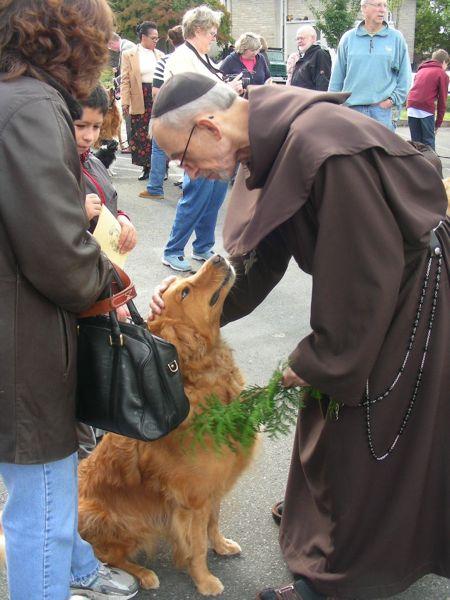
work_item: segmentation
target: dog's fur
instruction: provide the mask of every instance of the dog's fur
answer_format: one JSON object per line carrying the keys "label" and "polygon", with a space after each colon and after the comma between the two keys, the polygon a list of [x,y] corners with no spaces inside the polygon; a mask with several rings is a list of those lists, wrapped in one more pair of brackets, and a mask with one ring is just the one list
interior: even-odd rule
{"label": "dog's fur", "polygon": [[121,133],[121,122],[122,120],[115,96],[114,88],[108,89],[109,105],[108,111],[103,120],[98,140],[94,145],[95,155],[104,165],[108,170],[116,158],[116,154],[119,144],[122,146]]}
{"label": "dog's fur", "polygon": [[222,582],[208,570],[206,558],[209,541],[215,552],[221,555],[232,555],[241,552],[239,545],[221,534],[218,523],[220,504],[225,493],[229,491],[251,460],[253,449],[246,451],[238,447],[235,453],[225,447],[221,453],[216,452],[207,441],[207,447],[197,446],[194,451],[190,450],[191,435],[185,431],[193,414],[207,397],[214,393],[223,403],[229,403],[243,388],[243,378],[233,360],[232,352],[220,337],[219,324],[222,305],[234,278],[231,268],[223,258],[212,258],[194,276],[174,282],[164,294],[165,309],[162,315],[149,324],[152,332],[174,343],[178,351],[187,395],[191,404],[190,416],[176,431],[157,441],[146,443],[108,433],[92,455],[81,463],[79,470],[79,527],[81,535],[92,543],[99,559],[134,574],[144,588],[156,588],[160,584],[155,573],[130,561],[140,549],[150,554],[159,538],[164,537],[170,540],[176,565],[187,569],[201,594],[218,596],[223,590]]}
{"label": "dog's fur", "polygon": [[109,106],[108,111],[103,120],[100,130],[99,139],[97,143],[94,147],[99,148],[105,140],[119,139],[120,143],[120,131],[122,119],[115,96],[114,89],[113,87],[108,90],[109,102]]}

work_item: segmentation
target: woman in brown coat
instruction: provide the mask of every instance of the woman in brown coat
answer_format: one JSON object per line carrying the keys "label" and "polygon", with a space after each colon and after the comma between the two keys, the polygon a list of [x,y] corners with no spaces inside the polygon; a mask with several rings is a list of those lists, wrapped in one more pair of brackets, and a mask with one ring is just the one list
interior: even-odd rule
{"label": "woman in brown coat", "polygon": [[163,57],[163,53],[155,48],[159,38],[156,24],[149,21],[145,21],[136,27],[140,43],[136,47],[124,53],[122,57],[122,71],[121,90],[122,108],[124,116],[131,115],[131,134],[130,145],[132,156],[132,163],[141,166],[143,170],[139,180],[148,179],[150,169],[151,141],[148,135],[148,129],[153,102],[152,95],[152,86],[154,70],[159,59]]}
{"label": "woman in brown coat", "polygon": [[9,495],[2,517],[5,540],[9,593],[12,600],[67,600],[71,590],[88,597],[128,599],[137,593],[136,581],[125,573],[110,570],[99,563],[90,545],[77,534],[77,441],[75,429],[76,347],[76,314],[93,303],[110,280],[110,267],[96,242],[87,232],[88,223],[84,207],[84,190],[72,119],[79,117],[80,108],[73,96],[86,97],[97,80],[107,55],[107,43],[112,31],[112,15],[105,0],[21,0],[6,0],[0,7],[0,294],[2,301],[0,324],[0,473]]}

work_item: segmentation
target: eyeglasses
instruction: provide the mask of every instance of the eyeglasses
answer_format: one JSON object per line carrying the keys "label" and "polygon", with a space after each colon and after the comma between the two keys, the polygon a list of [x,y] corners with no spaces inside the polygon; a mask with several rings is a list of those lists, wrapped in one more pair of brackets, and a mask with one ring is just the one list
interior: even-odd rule
{"label": "eyeglasses", "polygon": [[217,34],[218,36],[217,32],[207,32],[209,36],[211,36],[213,38],[217,38]]}
{"label": "eyeglasses", "polygon": [[150,36],[146,35],[147,38],[155,42],[157,42],[159,39],[159,37],[155,36]]}
{"label": "eyeglasses", "polygon": [[191,130],[183,153],[179,164],[180,168],[182,166],[185,159],[186,153],[192,137],[194,131],[196,127],[196,125],[195,123]]}

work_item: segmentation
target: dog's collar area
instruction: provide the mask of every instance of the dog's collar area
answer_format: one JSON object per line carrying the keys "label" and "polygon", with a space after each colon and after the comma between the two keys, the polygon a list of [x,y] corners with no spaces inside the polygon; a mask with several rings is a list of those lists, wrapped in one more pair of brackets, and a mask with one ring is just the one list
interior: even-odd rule
{"label": "dog's collar area", "polygon": [[220,294],[223,289],[228,283],[230,280],[232,273],[232,269],[229,267],[226,275],[220,286],[213,294],[210,300],[209,304],[212,308],[218,301],[220,296]]}

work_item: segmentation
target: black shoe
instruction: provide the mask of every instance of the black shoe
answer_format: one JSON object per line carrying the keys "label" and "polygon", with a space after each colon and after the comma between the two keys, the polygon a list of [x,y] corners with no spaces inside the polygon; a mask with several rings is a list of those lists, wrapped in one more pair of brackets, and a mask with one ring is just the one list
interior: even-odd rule
{"label": "black shoe", "polygon": [[281,522],[284,506],[284,500],[276,503],[272,508],[272,516],[275,522],[279,525]]}
{"label": "black shoe", "polygon": [[142,173],[138,178],[139,181],[145,180],[149,178],[150,169],[146,167],[144,167]]}
{"label": "black shoe", "polygon": [[256,596],[256,600],[279,600],[282,598],[288,598],[291,600],[326,600],[326,596],[315,592],[307,580],[301,578],[292,584],[278,588],[268,588],[262,591]]}

